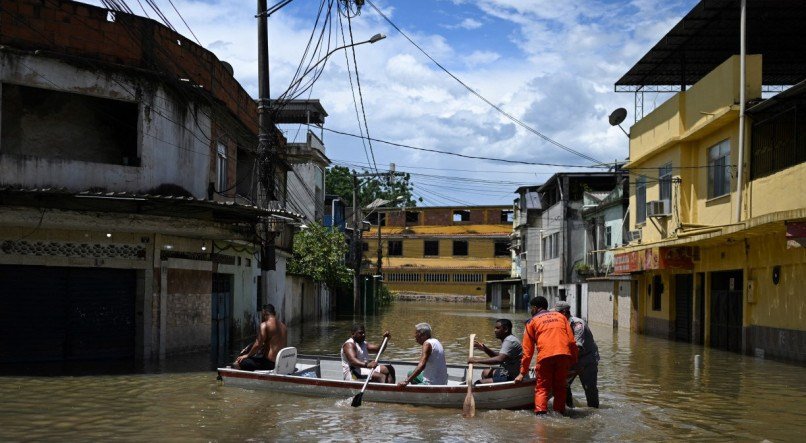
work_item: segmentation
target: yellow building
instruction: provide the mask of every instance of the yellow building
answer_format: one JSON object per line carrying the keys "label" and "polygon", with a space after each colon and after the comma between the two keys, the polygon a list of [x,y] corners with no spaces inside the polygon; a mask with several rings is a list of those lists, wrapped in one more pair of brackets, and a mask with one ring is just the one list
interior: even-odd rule
{"label": "yellow building", "polygon": [[484,296],[486,281],[508,278],[511,265],[511,253],[509,247],[509,236],[512,230],[512,206],[475,206],[471,207],[441,207],[411,208],[405,211],[393,211],[385,213],[381,223],[365,234],[364,240],[367,245],[365,255],[371,262],[365,273],[377,272],[377,241],[380,228],[382,270],[385,285],[393,292],[409,292]]}
{"label": "yellow building", "polygon": [[[630,172],[630,244],[615,255],[617,272],[632,274],[632,307],[637,318],[636,329],[647,334],[704,344],[712,347],[761,356],[806,361],[806,297],[801,290],[806,278],[806,154],[806,84],[800,83],[766,100],[761,93],[775,89],[769,86],[806,78],[788,57],[779,57],[778,48],[755,47],[759,52],[745,57],[745,91],[742,97],[741,56],[726,54],[708,41],[720,41],[718,33],[738,34],[738,29],[708,26],[713,14],[699,5],[616,84],[617,91],[633,87],[637,97],[652,86],[669,86],[669,78],[683,79],[681,90],[634,124],[630,130],[630,156],[627,168]],[[694,46],[704,55],[694,69],[679,64],[679,56]]]}

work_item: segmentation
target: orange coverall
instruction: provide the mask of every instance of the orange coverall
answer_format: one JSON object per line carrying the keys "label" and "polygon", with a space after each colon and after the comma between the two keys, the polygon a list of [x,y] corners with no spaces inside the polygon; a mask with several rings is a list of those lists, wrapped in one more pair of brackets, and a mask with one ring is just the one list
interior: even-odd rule
{"label": "orange coverall", "polygon": [[548,400],[551,390],[554,396],[553,409],[564,414],[566,403],[566,381],[569,369],[576,361],[578,357],[578,350],[572,329],[568,320],[562,313],[551,311],[541,310],[527,322],[522,340],[523,354],[521,364],[521,374],[528,375],[530,365],[536,346],[537,352],[535,399],[535,412],[546,412],[548,408]]}

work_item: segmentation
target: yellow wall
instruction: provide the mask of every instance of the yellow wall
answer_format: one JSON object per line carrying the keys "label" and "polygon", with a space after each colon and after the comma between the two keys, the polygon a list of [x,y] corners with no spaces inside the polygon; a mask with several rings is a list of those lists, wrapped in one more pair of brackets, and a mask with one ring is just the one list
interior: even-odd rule
{"label": "yellow wall", "polygon": [[[642,229],[642,243],[652,243],[675,235],[681,223],[716,226],[730,223],[734,213],[731,194],[708,200],[708,154],[708,149],[723,140],[729,139],[731,146],[731,164],[738,164],[738,115],[736,103],[739,96],[739,56],[732,56],[685,92],[678,93],[635,124],[630,131],[630,163],[628,167],[631,173],[630,212],[630,226],[634,229]],[[635,226],[636,214],[635,182],[641,174],[647,177],[647,201],[659,199],[658,168],[671,161],[673,177],[681,180],[680,184],[672,184],[672,213],[671,217],[647,218],[645,225]],[[747,56],[747,99],[760,97],[761,83],[761,55]],[[735,175],[730,185],[732,190],[736,189]]]}
{"label": "yellow wall", "polygon": [[677,139],[683,130],[680,113],[681,103],[685,93],[677,93],[650,113],[634,124],[630,129],[630,162],[636,162],[653,153],[656,149]]}
{"label": "yellow wall", "polygon": [[[691,218],[692,223],[704,225],[721,225],[731,223],[735,216],[732,199],[735,194],[736,185],[735,170],[731,179],[730,188],[731,192],[726,195],[712,199],[708,199],[708,168],[698,168],[696,172],[696,177],[694,181],[692,201],[696,201]],[[738,161],[738,119],[735,125],[725,126],[693,143],[697,163],[691,166],[706,166],[708,162],[708,149],[725,139],[730,139],[730,148],[731,164],[736,165]]]}
{"label": "yellow wall", "polygon": [[[745,318],[749,324],[779,328],[806,331],[806,296],[802,290],[806,281],[806,248],[795,248],[787,249],[783,229],[776,233],[750,239],[748,243],[747,256],[748,270],[746,279],[754,281],[753,302],[748,303],[747,293],[745,307],[746,311]],[[781,266],[780,281],[776,286],[772,280],[772,270],[775,265]]]}
{"label": "yellow wall", "polygon": [[749,217],[756,217],[775,212],[806,207],[806,163],[800,164],[750,182],[748,189],[749,198],[747,202],[750,208]]}

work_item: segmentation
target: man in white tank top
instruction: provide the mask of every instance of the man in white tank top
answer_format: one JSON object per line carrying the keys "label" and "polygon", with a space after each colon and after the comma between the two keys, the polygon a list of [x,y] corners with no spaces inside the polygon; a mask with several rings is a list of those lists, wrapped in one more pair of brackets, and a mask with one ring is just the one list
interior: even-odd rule
{"label": "man in white tank top", "polygon": [[[366,335],[364,325],[357,323],[353,325],[350,338],[343,343],[340,353],[344,380],[366,380],[367,375],[372,374],[372,381],[380,383],[395,383],[395,374],[392,365],[381,365],[377,370],[373,371],[378,364],[370,359],[369,352],[377,353],[381,345],[365,342]],[[382,337],[392,337],[387,330]]]}
{"label": "man in white tank top", "polygon": [[414,337],[418,344],[422,345],[421,357],[418,364],[399,385],[404,386],[411,384],[447,385],[448,379],[447,367],[443,348],[440,342],[436,339],[432,337],[432,331],[431,326],[427,323],[420,323],[415,326],[415,332]]}

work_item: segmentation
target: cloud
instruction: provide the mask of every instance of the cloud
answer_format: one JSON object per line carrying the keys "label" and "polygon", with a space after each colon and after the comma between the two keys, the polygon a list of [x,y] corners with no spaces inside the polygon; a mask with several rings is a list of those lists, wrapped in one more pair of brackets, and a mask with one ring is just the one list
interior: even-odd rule
{"label": "cloud", "polygon": [[472,18],[466,18],[459,23],[452,25],[445,25],[446,28],[451,29],[457,29],[474,30],[482,27],[483,23],[479,21]]}
{"label": "cloud", "polygon": [[[632,122],[633,95],[613,93],[613,84],[696,3],[691,0],[437,0],[445,14],[425,14],[404,2],[373,0],[376,5],[417,44],[473,90],[535,130],[575,150],[606,162],[625,157],[628,151],[625,135],[608,124],[607,115],[616,107],[627,107]],[[347,69],[346,55],[353,64],[352,51],[338,51],[330,56],[312,91],[299,98],[318,98],[329,114],[325,126],[358,135],[365,113],[372,137],[398,143],[464,154],[543,163],[584,164],[588,161],[553,145],[494,110],[434,64],[366,4],[361,15],[351,19],[352,33],[357,42],[381,31],[389,37],[375,44],[354,47],[359,73]],[[426,204],[452,204],[450,200],[432,193],[455,194],[452,198],[479,204],[508,204],[518,184],[536,184],[561,168],[509,164],[446,156],[373,142],[373,149],[379,169],[396,162],[398,169],[490,181],[484,185],[468,185],[466,191],[439,191],[439,185],[414,176],[416,190],[421,182]],[[233,65],[236,77],[250,94],[257,95],[257,54],[253,0],[173,0],[205,47]],[[286,88],[297,69],[311,34],[319,1],[296,0],[269,18],[269,34],[272,97]],[[335,161],[367,166],[367,155],[360,140],[323,132],[327,155]],[[331,40],[313,59],[343,44],[339,18],[334,12],[330,30],[323,34]],[[169,6],[163,10],[180,32],[190,35]],[[297,126],[283,127],[289,137],[306,132]],[[359,82],[365,110],[360,109]],[[445,28],[472,32],[446,32]]]}

